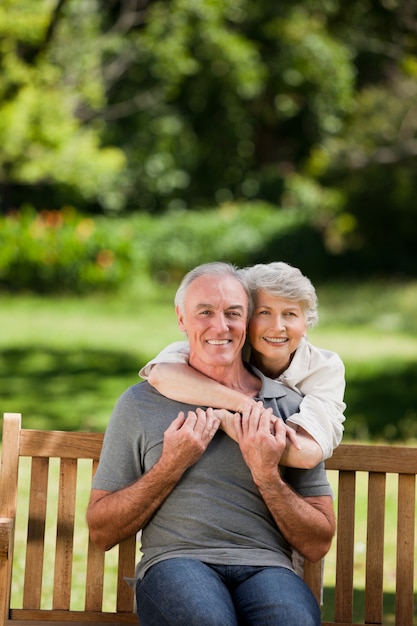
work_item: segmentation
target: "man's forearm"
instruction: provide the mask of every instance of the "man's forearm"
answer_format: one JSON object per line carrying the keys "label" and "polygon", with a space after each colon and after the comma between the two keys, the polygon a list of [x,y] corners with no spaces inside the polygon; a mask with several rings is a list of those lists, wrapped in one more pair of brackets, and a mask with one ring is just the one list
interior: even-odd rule
{"label": "man's forearm", "polygon": [[306,558],[314,562],[320,560],[329,550],[335,530],[335,523],[332,500],[331,496],[321,496],[314,498],[302,498],[285,482],[277,471],[277,475],[266,480],[259,480],[255,481],[260,492],[279,529],[290,544],[295,548]]}
{"label": "man's forearm", "polygon": [[187,416],[181,411],[165,431],[161,457],[150,470],[134,483],[120,490],[111,492],[93,489],[87,513],[87,519],[92,540],[102,549],[107,550],[117,543],[131,536],[144,527],[155,512],[181,479],[185,471],[197,461],[207,448],[219,426],[219,420],[211,409],[205,410],[188,411]]}
{"label": "man's forearm", "polygon": [[114,492],[96,490],[92,491],[87,513],[87,520],[90,531],[90,535],[95,544],[104,550],[108,550],[121,541],[135,534],[144,527],[155,512],[174,488],[182,476],[183,470],[168,468],[159,460],[150,471],[130,486]]}

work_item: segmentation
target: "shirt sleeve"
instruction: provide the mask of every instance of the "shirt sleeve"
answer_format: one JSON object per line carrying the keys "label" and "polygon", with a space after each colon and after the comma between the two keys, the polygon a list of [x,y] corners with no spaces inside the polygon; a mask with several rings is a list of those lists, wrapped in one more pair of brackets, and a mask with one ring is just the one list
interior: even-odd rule
{"label": "shirt sleeve", "polygon": [[[113,492],[121,489],[137,480],[144,472],[143,462],[140,455],[141,443],[143,439],[143,429],[134,396],[134,386],[122,393],[115,406],[106,429],[98,467],[93,479],[92,488]],[[147,383],[138,383],[138,385]]]}
{"label": "shirt sleeve", "polygon": [[334,353],[327,353],[327,357],[314,364],[308,371],[303,379],[299,381],[297,386],[304,397],[299,407],[299,411],[288,418],[288,423],[303,428],[315,439],[322,449],[323,453],[323,459],[329,458],[342,439],[344,428],[343,423],[345,419],[344,412],[347,405],[343,402],[345,387],[345,369],[342,360]]}
{"label": "shirt sleeve", "polygon": [[284,479],[301,497],[315,497],[328,496],[335,497],[327,478],[324,463],[322,462],[312,469],[302,469],[289,467],[285,468]]}
{"label": "shirt sleeve", "polygon": [[142,378],[147,379],[154,364],[161,363],[178,363],[189,364],[189,342],[174,342],[163,349],[158,355],[139,370],[139,376]]}

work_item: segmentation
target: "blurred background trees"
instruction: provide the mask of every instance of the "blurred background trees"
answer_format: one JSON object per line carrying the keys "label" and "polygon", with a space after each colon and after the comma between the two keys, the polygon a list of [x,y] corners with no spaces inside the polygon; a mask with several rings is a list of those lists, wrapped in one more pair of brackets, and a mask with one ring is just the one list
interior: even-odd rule
{"label": "blurred background trees", "polygon": [[[417,275],[417,198],[417,3],[392,0],[263,0],[46,0],[3,0],[0,11],[0,205],[3,215],[29,204],[36,212],[72,206],[84,215],[131,218],[146,214],[175,226],[169,233],[186,248],[192,237],[197,246],[207,235],[207,211],[217,214],[219,225],[227,211],[233,213],[231,234],[241,246],[239,264],[282,258],[299,265],[314,278],[339,274]],[[253,206],[252,233],[261,232],[264,240],[254,252],[244,215]],[[276,219],[266,235],[263,228],[266,206]],[[223,255],[235,260],[225,244]],[[158,233],[158,243],[168,236]]]}
{"label": "blurred background trees", "polygon": [[104,428],[116,395],[137,379],[137,369],[177,335],[172,309],[173,292],[183,274],[194,265],[211,260],[228,260],[240,266],[280,259],[298,266],[318,286],[321,324],[312,334],[313,343],[339,352],[346,364],[348,417],[345,430],[348,437],[402,439],[416,438],[417,148],[417,0],[168,0],[2,0],[0,4],[0,333],[0,374],[4,410],[23,411],[27,425]]}

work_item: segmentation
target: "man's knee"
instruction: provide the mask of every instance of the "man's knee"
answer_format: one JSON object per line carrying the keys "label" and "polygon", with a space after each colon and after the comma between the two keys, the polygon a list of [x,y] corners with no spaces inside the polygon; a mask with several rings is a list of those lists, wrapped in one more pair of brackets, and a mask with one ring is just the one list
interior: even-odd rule
{"label": "man's knee", "polygon": [[321,613],[319,608],[311,606],[305,607],[291,607],[288,617],[288,624],[292,624],[294,626],[298,626],[302,624],[304,626],[321,626]]}

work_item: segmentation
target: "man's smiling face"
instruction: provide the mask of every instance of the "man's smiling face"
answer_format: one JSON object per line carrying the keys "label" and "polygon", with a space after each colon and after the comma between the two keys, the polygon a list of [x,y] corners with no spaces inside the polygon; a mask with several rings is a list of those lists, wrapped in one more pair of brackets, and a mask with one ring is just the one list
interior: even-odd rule
{"label": "man's smiling face", "polygon": [[212,275],[205,275],[197,278],[189,285],[186,293],[184,309],[182,313],[177,307],[177,313],[180,330],[186,332],[190,345],[190,365],[201,371],[207,368],[229,367],[238,359],[245,340],[248,314],[248,298],[243,286],[234,278],[230,276],[221,277]]}

